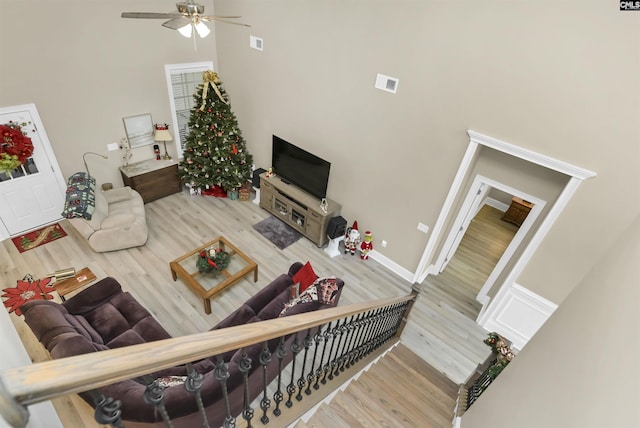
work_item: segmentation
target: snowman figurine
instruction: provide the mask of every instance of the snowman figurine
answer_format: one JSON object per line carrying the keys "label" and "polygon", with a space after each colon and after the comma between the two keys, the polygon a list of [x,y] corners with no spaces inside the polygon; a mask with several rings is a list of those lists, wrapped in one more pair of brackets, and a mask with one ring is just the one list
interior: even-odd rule
{"label": "snowman figurine", "polygon": [[349,252],[353,255],[355,255],[356,250],[361,241],[360,236],[358,229],[357,221],[354,221],[353,226],[347,230],[347,233],[345,239],[345,249],[344,253],[346,254]]}

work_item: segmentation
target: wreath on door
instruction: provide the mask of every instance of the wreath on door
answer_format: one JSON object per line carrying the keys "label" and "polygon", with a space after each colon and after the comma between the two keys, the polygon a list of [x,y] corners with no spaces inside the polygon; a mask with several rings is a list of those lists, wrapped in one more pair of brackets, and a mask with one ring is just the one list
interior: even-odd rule
{"label": "wreath on door", "polygon": [[10,121],[9,123],[0,125],[0,171],[5,172],[11,171],[25,163],[28,158],[32,155],[34,149],[32,141],[21,128],[27,123],[21,124]]}

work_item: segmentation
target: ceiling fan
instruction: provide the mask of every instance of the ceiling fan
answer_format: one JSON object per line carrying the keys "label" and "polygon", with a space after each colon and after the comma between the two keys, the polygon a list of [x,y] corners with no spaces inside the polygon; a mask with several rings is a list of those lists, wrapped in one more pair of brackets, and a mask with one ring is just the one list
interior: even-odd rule
{"label": "ceiling fan", "polygon": [[202,38],[206,37],[211,30],[203,23],[216,21],[236,25],[250,27],[250,25],[227,20],[241,18],[241,16],[225,16],[203,15],[205,6],[197,3],[193,0],[184,1],[176,3],[177,12],[160,13],[146,12],[122,12],[121,18],[152,19],[167,19],[162,26],[179,31],[184,37],[189,37],[196,32]]}

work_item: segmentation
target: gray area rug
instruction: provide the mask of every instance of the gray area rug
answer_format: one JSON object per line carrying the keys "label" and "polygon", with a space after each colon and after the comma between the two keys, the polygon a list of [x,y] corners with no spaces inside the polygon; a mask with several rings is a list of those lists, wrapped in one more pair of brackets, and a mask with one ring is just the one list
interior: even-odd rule
{"label": "gray area rug", "polygon": [[282,250],[294,243],[301,238],[302,234],[287,225],[276,217],[272,216],[254,225],[253,228],[275,245]]}

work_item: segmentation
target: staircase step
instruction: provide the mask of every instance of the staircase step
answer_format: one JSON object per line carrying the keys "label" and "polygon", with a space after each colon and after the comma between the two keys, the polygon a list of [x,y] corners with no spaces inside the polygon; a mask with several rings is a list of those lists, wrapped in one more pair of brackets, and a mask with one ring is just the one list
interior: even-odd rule
{"label": "staircase step", "polygon": [[432,366],[408,348],[402,344],[397,344],[387,356],[395,360],[398,364],[402,364],[411,370],[417,372],[421,377],[429,380],[429,382],[446,393],[447,395],[455,400],[458,390],[458,386],[439,372]]}
{"label": "staircase step", "polygon": [[[377,378],[384,382],[379,385],[384,388],[385,384],[393,383],[397,383],[399,378],[403,378],[403,394],[397,397],[402,401],[398,404],[414,407],[413,411],[417,413],[421,413],[425,407],[425,403],[429,403],[430,410],[429,415],[423,415],[423,418],[434,416],[440,416],[447,420],[452,413],[455,406],[455,397],[449,393],[452,391],[444,391],[438,387],[437,382],[445,376],[437,374],[437,378],[433,379],[423,377],[417,372],[409,368],[403,363],[390,355],[375,371],[366,374],[372,378]],[[388,376],[380,377],[380,371],[386,372]],[[449,390],[453,389],[447,386]]]}
{"label": "staircase step", "polygon": [[450,428],[458,389],[456,385],[401,343],[395,347],[356,379],[351,381],[346,389],[337,393],[330,403],[321,405],[306,423],[306,427],[323,428],[366,427],[413,427],[417,428],[432,427]]}

